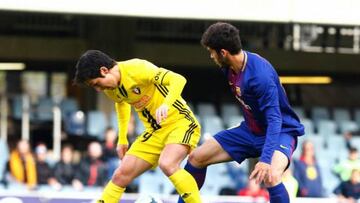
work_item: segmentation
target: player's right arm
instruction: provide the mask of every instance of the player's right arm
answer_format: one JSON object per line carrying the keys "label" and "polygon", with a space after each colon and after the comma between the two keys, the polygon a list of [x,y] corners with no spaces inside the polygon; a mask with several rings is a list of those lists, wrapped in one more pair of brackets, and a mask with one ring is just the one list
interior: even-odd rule
{"label": "player's right arm", "polygon": [[148,61],[144,60],[137,59],[131,61],[137,69],[132,70],[132,73],[135,74],[138,79],[148,84],[154,84],[158,87],[160,92],[165,98],[162,104],[158,108],[155,114],[158,125],[162,120],[166,119],[168,110],[176,100],[180,97],[184,87],[187,81],[183,76],[172,71],[162,68],[160,68]]}
{"label": "player's right arm", "polygon": [[272,73],[270,68],[264,68],[264,73],[255,75],[250,84],[252,90],[254,94],[258,99],[258,103],[260,111],[264,112],[267,123],[266,136],[265,141],[260,158],[260,161],[256,164],[254,169],[250,176],[250,178],[256,177],[257,183],[261,183],[266,177],[270,183],[272,180],[271,163],[274,152],[280,135],[282,123],[281,113],[280,108],[278,96],[278,91],[274,79],[277,76]]}
{"label": "player's right arm", "polygon": [[117,152],[120,159],[122,159],[128,149],[128,141],[127,136],[128,130],[128,126],[131,114],[131,107],[128,103],[124,102],[116,102],[115,104],[115,108],[117,115],[118,122],[118,126],[119,130],[118,131],[118,135]]}

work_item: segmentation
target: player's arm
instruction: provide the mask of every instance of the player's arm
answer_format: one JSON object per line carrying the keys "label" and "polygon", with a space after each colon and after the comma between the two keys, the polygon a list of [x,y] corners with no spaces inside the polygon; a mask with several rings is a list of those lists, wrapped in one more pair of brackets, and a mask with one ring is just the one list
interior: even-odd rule
{"label": "player's arm", "polygon": [[265,142],[260,158],[260,162],[256,165],[259,165],[253,172],[250,177],[254,177],[257,173],[257,182],[261,182],[266,176],[271,182],[271,172],[270,167],[272,158],[281,130],[282,122],[281,113],[278,100],[278,92],[277,87],[270,72],[268,75],[264,74],[255,78],[252,82],[252,89],[257,97],[260,110],[264,112],[267,121],[267,125]]}
{"label": "player's arm", "polygon": [[177,98],[179,98],[187,81],[182,75],[176,73],[166,69],[157,67],[151,63],[147,61],[143,61],[144,74],[146,72],[146,80],[158,86],[162,93],[165,97],[163,104],[157,109],[156,114],[156,119],[158,123],[165,119],[166,119],[168,110],[170,106],[174,103]]}
{"label": "player's arm", "polygon": [[154,80],[155,84],[161,85],[165,85],[168,90],[168,94],[166,96],[162,105],[157,109],[156,114],[156,119],[158,123],[159,123],[167,118],[167,115],[169,107],[174,103],[177,98],[179,98],[186,83],[186,79],[181,75],[171,71],[161,68],[160,68],[157,73],[158,77],[155,77]]}
{"label": "player's arm", "polygon": [[131,114],[131,107],[128,103],[124,102],[117,103],[116,101],[115,105],[115,109],[117,114],[118,124],[119,131],[118,132],[118,142],[117,151],[120,158],[121,160],[128,148],[128,141],[127,136],[128,130],[128,126]]}
{"label": "player's arm", "polygon": [[160,67],[157,73],[158,77],[154,77],[154,83],[161,85],[165,85],[169,91],[168,92],[164,101],[164,104],[171,106],[179,96],[180,96],[187,81],[183,76],[174,72],[161,68]]}
{"label": "player's arm", "polygon": [[282,121],[281,116],[281,112],[279,106],[273,106],[265,109],[265,114],[268,125],[267,129],[266,138],[262,153],[260,159],[260,161],[270,164],[271,164],[271,160],[281,131]]}

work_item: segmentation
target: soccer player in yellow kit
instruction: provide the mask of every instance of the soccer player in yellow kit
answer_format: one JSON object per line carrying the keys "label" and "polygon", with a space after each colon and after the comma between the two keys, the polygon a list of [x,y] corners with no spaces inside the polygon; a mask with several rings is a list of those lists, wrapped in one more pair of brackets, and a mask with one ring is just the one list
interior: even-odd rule
{"label": "soccer player in yellow kit", "polygon": [[[79,84],[85,84],[105,93],[110,99],[114,101],[119,123],[119,133],[117,151],[122,162],[114,173],[112,178],[104,189],[99,203],[118,203],[127,186],[132,180],[146,171],[158,165],[174,186],[186,203],[197,203],[201,202],[199,191],[194,178],[185,170],[180,168],[180,164],[197,144],[200,137],[200,125],[182,97],[181,93],[186,82],[184,77],[176,73],[156,66],[146,60],[134,59],[117,62],[101,51],[95,50],[87,50],[80,58],[76,66],[75,82]],[[131,106],[134,107],[145,127],[145,129],[128,150],[127,128],[131,112]]]}

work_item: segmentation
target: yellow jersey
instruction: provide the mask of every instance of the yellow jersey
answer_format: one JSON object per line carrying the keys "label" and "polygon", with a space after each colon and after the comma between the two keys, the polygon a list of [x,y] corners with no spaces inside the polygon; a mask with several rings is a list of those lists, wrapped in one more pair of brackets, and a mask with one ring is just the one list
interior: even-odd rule
{"label": "yellow jersey", "polygon": [[[137,59],[130,59],[132,60],[122,61],[117,63],[120,73],[120,82],[118,87],[114,89],[107,89],[103,91],[109,98],[115,102],[115,106],[119,123],[119,144],[127,144],[127,126],[129,121],[132,105],[137,112],[146,129],[150,131],[155,131],[160,129],[165,126],[175,122],[181,118],[194,119],[190,115],[190,110],[181,96],[181,93],[186,82],[186,79],[182,76],[169,70],[155,66],[155,65],[145,60]],[[169,108],[167,118],[159,124],[156,123],[155,112],[161,104],[166,104]]]}

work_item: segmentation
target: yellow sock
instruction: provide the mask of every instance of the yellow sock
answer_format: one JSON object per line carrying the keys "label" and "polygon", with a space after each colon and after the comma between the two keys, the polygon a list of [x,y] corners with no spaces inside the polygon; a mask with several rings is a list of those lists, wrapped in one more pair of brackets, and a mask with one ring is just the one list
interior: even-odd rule
{"label": "yellow sock", "polygon": [[120,187],[116,185],[111,181],[110,180],[104,189],[100,200],[96,201],[99,203],[119,203],[119,201],[121,197],[125,190],[125,188]]}
{"label": "yellow sock", "polygon": [[169,177],[170,180],[173,184],[177,191],[183,199],[185,203],[201,203],[201,200],[199,190],[196,182],[192,175],[187,172],[186,170],[182,169],[178,170],[174,174]]}

